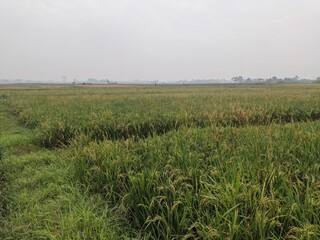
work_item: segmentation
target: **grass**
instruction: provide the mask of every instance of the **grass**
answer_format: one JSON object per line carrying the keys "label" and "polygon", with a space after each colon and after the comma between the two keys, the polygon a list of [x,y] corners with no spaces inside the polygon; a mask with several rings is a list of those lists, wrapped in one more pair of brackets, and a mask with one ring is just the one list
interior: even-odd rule
{"label": "grass", "polygon": [[70,163],[66,157],[65,150],[50,150],[43,149],[36,145],[37,141],[36,137],[33,131],[19,126],[18,122],[9,113],[7,108],[3,102],[1,102],[1,111],[0,115],[1,121],[1,129],[0,144],[2,157],[1,162],[1,198],[0,239],[121,239],[125,239],[125,236],[122,237],[114,217],[110,216],[110,211],[99,196],[88,196],[85,190],[81,189],[74,183],[70,177]]}
{"label": "grass", "polygon": [[320,167],[319,163],[320,155],[320,98],[320,87],[315,85],[258,85],[252,86],[179,86],[114,88],[68,87],[60,88],[5,88],[1,90],[2,101],[0,150],[2,158],[1,163],[2,201],[4,210],[2,215],[0,236],[6,239],[125,239],[130,237],[140,239],[320,239]]}

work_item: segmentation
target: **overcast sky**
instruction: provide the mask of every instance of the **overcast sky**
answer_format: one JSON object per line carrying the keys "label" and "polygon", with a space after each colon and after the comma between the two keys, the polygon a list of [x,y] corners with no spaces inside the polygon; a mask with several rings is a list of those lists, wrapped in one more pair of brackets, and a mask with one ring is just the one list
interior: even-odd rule
{"label": "overcast sky", "polygon": [[212,78],[229,78],[240,75],[246,77],[299,76],[313,79],[320,74],[320,0],[0,0],[0,78],[13,79],[18,78],[40,80],[61,80],[61,76],[66,75],[68,80],[76,79],[85,80],[90,77],[99,79],[106,78],[118,81],[136,79],[158,79],[162,81],[185,79]]}

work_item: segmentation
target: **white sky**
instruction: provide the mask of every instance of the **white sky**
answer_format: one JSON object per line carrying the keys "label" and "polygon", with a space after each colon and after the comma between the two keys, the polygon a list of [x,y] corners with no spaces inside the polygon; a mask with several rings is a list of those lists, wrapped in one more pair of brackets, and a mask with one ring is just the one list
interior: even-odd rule
{"label": "white sky", "polygon": [[246,77],[298,76],[313,79],[320,75],[320,0],[0,0],[0,78],[19,78],[39,80],[60,80],[63,74],[69,79],[106,78],[114,80],[149,79],[170,80],[208,78],[229,78],[239,75]]}

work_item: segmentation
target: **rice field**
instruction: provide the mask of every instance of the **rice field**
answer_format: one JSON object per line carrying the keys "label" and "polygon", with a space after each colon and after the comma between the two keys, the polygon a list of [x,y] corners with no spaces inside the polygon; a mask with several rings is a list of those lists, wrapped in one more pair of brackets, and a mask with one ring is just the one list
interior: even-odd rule
{"label": "rice field", "polygon": [[1,94],[17,119],[35,132],[38,145],[50,149],[62,148],[68,150],[66,161],[70,162],[70,173],[74,182],[78,183],[92,195],[98,194],[119,218],[119,222],[131,237],[146,239],[320,239],[320,86],[315,84],[305,85],[277,85],[160,86],[118,87],[109,88],[73,87],[52,88],[2,89]]}
{"label": "rice field", "polygon": [[160,87],[152,88],[148,87],[132,88],[67,88],[62,90],[50,89],[52,90],[39,89],[9,93],[8,96],[11,107],[26,126],[37,129],[43,144],[47,147],[54,147],[68,144],[77,136],[84,134],[94,140],[101,140],[105,139],[114,140],[133,138],[143,138],[153,135],[160,135],[172,130],[177,130],[182,127],[199,128],[211,126],[224,127],[228,126],[237,127],[256,125],[266,125],[274,123],[285,123],[320,120],[319,85],[299,86],[237,87],[226,87],[222,86],[212,87],[203,86],[197,87]]}

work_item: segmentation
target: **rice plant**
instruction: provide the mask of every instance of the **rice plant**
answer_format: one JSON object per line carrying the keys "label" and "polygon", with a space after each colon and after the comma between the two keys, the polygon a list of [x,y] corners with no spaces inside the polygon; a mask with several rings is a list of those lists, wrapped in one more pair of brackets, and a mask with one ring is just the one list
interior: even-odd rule
{"label": "rice plant", "polygon": [[123,88],[90,88],[75,87],[56,89],[5,90],[6,102],[21,122],[35,131],[39,142],[46,148],[65,146],[70,153],[67,160],[72,166],[73,179],[94,194],[100,194],[108,206],[112,206],[115,213],[125,219],[122,224],[132,229],[132,235],[150,239],[320,239],[320,133],[320,87],[315,85],[267,85],[263,86],[178,86]]}

